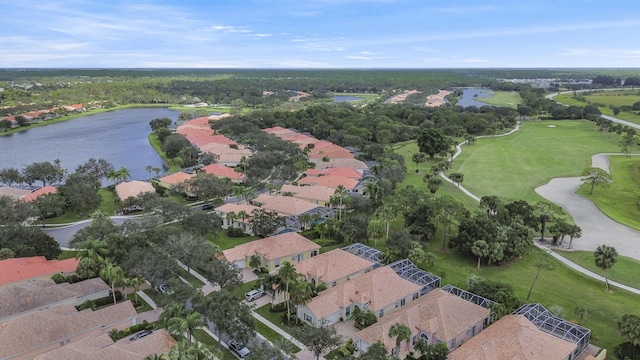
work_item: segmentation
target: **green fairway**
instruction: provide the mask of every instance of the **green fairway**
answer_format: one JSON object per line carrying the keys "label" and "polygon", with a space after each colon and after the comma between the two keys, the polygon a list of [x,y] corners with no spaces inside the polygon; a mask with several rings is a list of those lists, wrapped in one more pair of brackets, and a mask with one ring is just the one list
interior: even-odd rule
{"label": "green fairway", "polygon": [[[604,283],[587,277],[553,259],[555,270],[542,272],[533,290],[529,303],[540,303],[547,308],[552,305],[561,305],[565,310],[564,318],[575,321],[579,318],[573,313],[576,306],[588,308],[589,312],[584,321],[584,326],[592,330],[592,343],[600,347],[608,348],[610,351],[623,340],[617,333],[617,326],[616,322],[623,314],[638,314],[639,296],[617,289],[611,294],[606,294]],[[442,284],[451,284],[465,289],[466,280],[473,274],[483,277],[508,283],[514,287],[516,295],[524,302],[535,275],[535,257],[542,251],[532,247],[523,258],[504,266],[483,266],[480,270],[476,270],[476,263],[475,259],[461,257],[453,251],[446,252],[434,251],[438,259],[435,268],[426,270],[442,276]],[[434,248],[438,245],[432,244]]]}
{"label": "green fairway", "polygon": [[479,97],[474,99],[478,101],[492,105],[503,107],[517,108],[517,105],[521,103],[522,99],[518,92],[512,91],[494,91],[493,97],[483,98]]}
{"label": "green fairway", "polygon": [[637,124],[640,124],[640,115],[633,112],[621,111],[616,115],[609,106],[621,106],[625,105],[630,106],[637,101],[640,101],[640,95],[627,96],[619,95],[612,95],[608,96],[609,92],[596,95],[591,95],[585,96],[588,102],[586,102],[575,99],[571,93],[559,95],[553,98],[556,101],[563,104],[577,106],[585,106],[591,103],[598,105],[598,108],[602,114],[610,116]]}
{"label": "green fairway", "polygon": [[590,186],[584,185],[577,191],[578,194],[593,201],[602,212],[612,219],[620,223],[636,229],[640,230],[640,158],[636,156],[629,157],[621,156],[609,156],[610,164],[610,171],[613,177],[613,182],[606,188],[596,187],[591,195],[589,194]]}
{"label": "green fairway", "polygon": [[591,165],[590,155],[601,152],[616,152],[619,148],[617,140],[600,135],[594,123],[580,120],[574,121],[565,120],[563,121],[546,121],[524,122],[519,130],[509,136],[479,139],[474,145],[464,145],[462,154],[453,163],[452,170],[464,174],[463,186],[479,197],[487,195],[496,195],[508,201],[523,199],[532,202],[543,200],[533,189],[556,177],[578,176],[584,168]]}
{"label": "green fairway", "polygon": [[640,101],[640,94],[638,90],[633,90],[619,91],[611,91],[588,93],[585,96],[588,102],[590,103],[607,106],[632,106],[636,102]]}
{"label": "green fairway", "polygon": [[[618,256],[615,264],[611,269],[607,270],[607,277],[611,280],[636,288],[640,289],[640,278],[637,276],[640,269],[640,261],[635,259],[623,256]],[[556,251],[561,255],[566,258],[595,273],[602,275],[602,270],[595,265],[593,252],[587,251]],[[573,241],[580,241],[578,239]]]}
{"label": "green fairway", "polygon": [[[416,164],[412,162],[412,154],[419,152],[418,146],[416,140],[394,145],[394,152],[402,155],[405,159],[407,170],[404,181],[397,185],[398,189],[411,185],[417,188],[426,188],[426,184],[423,180],[424,175],[429,172],[429,169],[439,161],[439,158],[429,159],[426,162],[419,165],[420,170],[419,174],[415,172]],[[460,201],[469,209],[477,209],[478,203],[466,195],[455,186],[444,182],[435,194],[439,196],[448,194]],[[466,174],[465,179],[461,185],[466,186]],[[454,160],[455,165],[458,160]]]}

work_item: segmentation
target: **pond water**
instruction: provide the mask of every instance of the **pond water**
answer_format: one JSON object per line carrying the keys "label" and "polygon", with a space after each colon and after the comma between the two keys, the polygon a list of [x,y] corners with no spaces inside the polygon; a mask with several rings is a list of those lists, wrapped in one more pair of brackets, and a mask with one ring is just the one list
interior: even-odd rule
{"label": "pond water", "polygon": [[148,165],[164,169],[163,161],[148,142],[148,136],[151,131],[149,121],[156,118],[167,117],[175,121],[180,112],[163,108],[139,108],[137,109],[125,109],[86,116],[64,122],[30,129],[10,135],[0,137],[0,169],[11,167],[21,169],[34,162],[52,161],[59,159],[63,168],[73,172],[77,166],[84,163],[90,158],[102,158],[112,163],[115,168],[126,167],[131,172],[131,179],[149,179],[149,173],[144,169]]}
{"label": "pond water", "polygon": [[481,102],[476,100],[478,98],[489,98],[493,96],[493,91],[489,89],[481,88],[463,88],[463,94],[458,100],[457,105],[464,107],[472,106],[481,107],[489,104]]}
{"label": "pond water", "polygon": [[347,95],[338,95],[333,97],[333,102],[339,103],[339,102],[358,101],[363,100],[363,98],[356,97]]}

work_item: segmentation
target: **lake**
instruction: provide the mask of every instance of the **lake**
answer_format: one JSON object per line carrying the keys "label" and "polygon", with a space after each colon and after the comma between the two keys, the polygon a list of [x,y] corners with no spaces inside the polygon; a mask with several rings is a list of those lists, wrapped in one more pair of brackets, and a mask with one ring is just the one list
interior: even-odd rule
{"label": "lake", "polygon": [[102,158],[112,163],[116,169],[123,167],[129,169],[132,179],[144,180],[149,178],[149,173],[144,169],[148,165],[164,169],[164,162],[147,141],[150,130],[149,121],[156,118],[168,117],[176,122],[179,112],[163,108],[137,108],[119,110],[86,116],[55,124],[34,128],[0,137],[0,169],[12,167],[22,170],[25,166],[35,162],[53,161],[59,159],[63,168],[73,172],[77,166],[84,163],[90,158]]}
{"label": "lake", "polygon": [[458,100],[457,105],[464,107],[472,106],[481,107],[489,104],[481,102],[476,100],[478,98],[489,98],[493,96],[493,91],[489,89],[479,88],[463,88],[463,94]]}

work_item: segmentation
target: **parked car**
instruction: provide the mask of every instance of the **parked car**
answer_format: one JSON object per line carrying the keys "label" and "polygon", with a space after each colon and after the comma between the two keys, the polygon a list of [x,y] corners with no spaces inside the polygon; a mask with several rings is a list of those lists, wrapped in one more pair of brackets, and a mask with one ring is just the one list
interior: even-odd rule
{"label": "parked car", "polygon": [[145,330],[143,331],[138,333],[133,336],[128,340],[132,341],[137,340],[141,338],[149,335],[153,333],[152,332],[151,330]]}
{"label": "parked car", "polygon": [[127,214],[135,212],[142,211],[143,209],[142,207],[137,205],[134,205],[130,207],[123,208],[122,211],[123,214]]}
{"label": "parked car", "polygon": [[248,303],[249,302],[253,301],[265,295],[265,292],[262,290],[257,289],[259,290],[252,290],[246,293],[245,294],[245,299]]}
{"label": "parked car", "polygon": [[229,340],[228,345],[229,349],[237,354],[240,358],[244,358],[250,355],[250,350],[242,343],[238,342],[234,340]]}
{"label": "parked car", "polygon": [[215,206],[213,204],[209,203],[206,203],[201,205],[198,207],[202,210],[210,210],[214,208]]}
{"label": "parked car", "polygon": [[157,291],[164,294],[165,293],[168,291],[168,288],[166,284],[163,283],[159,285],[156,288]]}

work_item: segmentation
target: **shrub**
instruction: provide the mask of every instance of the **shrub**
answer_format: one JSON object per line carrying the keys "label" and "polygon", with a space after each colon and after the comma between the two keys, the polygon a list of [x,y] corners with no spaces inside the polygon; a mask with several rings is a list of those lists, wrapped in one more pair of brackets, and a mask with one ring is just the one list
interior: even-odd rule
{"label": "shrub", "polygon": [[242,237],[246,236],[246,235],[241,228],[239,228],[231,227],[227,229],[227,235],[230,237]]}
{"label": "shrub", "polygon": [[[101,298],[94,300],[95,304],[99,307],[114,303],[113,302],[113,298],[110,292],[109,296]],[[123,297],[120,291],[116,291],[116,301],[120,301]]]}
{"label": "shrub", "polygon": [[343,356],[347,357],[354,354],[355,350],[355,345],[353,344],[353,340],[354,339],[350,338],[346,341],[346,343],[339,347],[339,351]]}
{"label": "shrub", "polygon": [[626,342],[619,345],[614,348],[614,353],[618,359],[625,360],[640,360],[640,346],[632,345],[634,344],[630,342]]}
{"label": "shrub", "polygon": [[79,311],[81,311],[86,309],[90,309],[95,310],[97,307],[94,301],[89,299],[87,299],[81,304],[75,307]]}
{"label": "shrub", "polygon": [[321,283],[317,285],[316,289],[316,293],[318,293],[327,289],[327,286],[323,283]]}
{"label": "shrub", "polygon": [[66,282],[67,282],[67,280],[66,276],[60,273],[55,273],[51,278],[56,284],[60,284]]}
{"label": "shrub", "polygon": [[286,303],[284,302],[282,303],[276,304],[272,306],[269,310],[269,312],[277,313],[286,311]]}
{"label": "shrub", "polygon": [[356,307],[353,312],[354,326],[359,329],[363,329],[377,322],[377,318],[374,313],[368,310],[363,311],[358,307]]}

